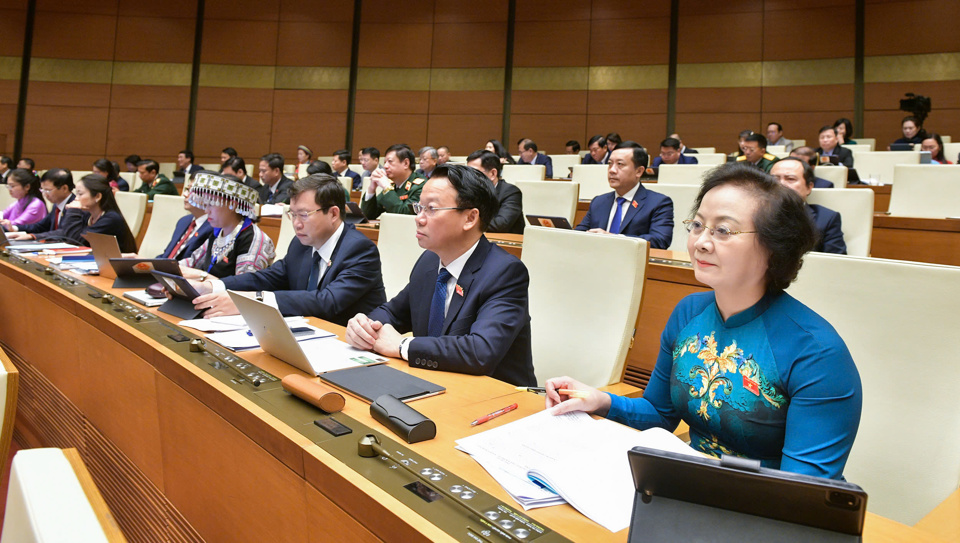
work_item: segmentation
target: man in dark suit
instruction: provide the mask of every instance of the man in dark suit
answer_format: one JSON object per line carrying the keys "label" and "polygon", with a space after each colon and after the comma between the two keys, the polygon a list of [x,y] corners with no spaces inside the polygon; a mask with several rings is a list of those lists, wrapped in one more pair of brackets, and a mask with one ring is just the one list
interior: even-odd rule
{"label": "man in dark suit", "polygon": [[651,168],[653,170],[652,174],[656,173],[662,164],[698,164],[698,159],[694,157],[689,157],[682,154],[681,149],[682,143],[677,139],[668,137],[660,143],[660,155],[654,158]]}
{"label": "man in dark suit", "polygon": [[581,164],[606,164],[609,159],[609,153],[606,140],[603,135],[593,135],[588,142],[588,153],[581,159]]}
{"label": "man in dark suit", "polygon": [[434,148],[429,146],[425,146],[419,150],[419,168],[414,172],[421,176],[425,179],[429,179],[438,165],[439,157],[438,151]]}
{"label": "man in dark suit", "polygon": [[188,178],[193,174],[202,170],[201,166],[193,164],[194,156],[190,150],[182,150],[178,155],[176,161],[177,167],[177,171],[183,171],[185,179]]}
{"label": "man in dark suit", "polygon": [[674,138],[680,142],[680,153],[684,155],[698,154],[698,150],[686,147],[682,141],[682,139],[677,132],[669,135],[670,138]]}
{"label": "man in dark suit", "polygon": [[11,223],[7,220],[0,221],[2,225],[12,232],[20,231],[32,234],[47,232],[58,229],[66,207],[71,202],[75,199],[73,178],[69,170],[58,168],[53,168],[44,173],[41,179],[41,191],[46,199],[52,204],[51,210],[43,219],[36,223],[18,226]]}
{"label": "man in dark suit", "polygon": [[836,156],[840,164],[849,168],[853,168],[854,164],[854,160],[852,151],[840,145],[835,128],[829,125],[821,127],[819,134],[820,147],[815,150],[819,156],[821,163],[831,163],[830,157]]}
{"label": "man in dark suit", "polygon": [[813,188],[835,188],[834,182],[818,177],[816,177],[815,170],[817,166],[818,156],[814,149],[808,146],[801,146],[790,152],[790,157],[797,157],[806,162],[814,172],[814,183]]}
{"label": "man in dark suit", "polygon": [[524,218],[522,212],[522,193],[518,188],[499,177],[499,171],[501,164],[498,156],[494,153],[484,150],[479,150],[470,154],[467,158],[467,165],[483,173],[492,182],[500,206],[497,214],[491,221],[487,231],[495,233],[509,233],[522,234],[524,229]]}
{"label": "man in dark suit", "polygon": [[0,184],[6,184],[7,177],[14,167],[13,161],[11,157],[4,155],[0,157]]}
{"label": "man in dark suit", "polygon": [[[528,296],[529,274],[521,261],[487,240],[483,233],[497,212],[498,204],[492,185],[478,171],[466,166],[439,167],[432,178],[425,183],[417,209],[417,238],[424,251],[412,270],[409,283],[397,296],[368,315],[358,314],[348,322],[346,337],[349,344],[362,349],[372,349],[385,356],[400,357],[419,368],[491,376],[515,385],[531,386],[536,382],[532,360]],[[407,331],[413,331],[414,338],[401,337]]]}
{"label": "man in dark suit", "polygon": [[[819,239],[814,251],[838,254],[846,254],[846,246],[844,241],[840,214],[826,207],[815,204],[805,205],[819,235]],[[788,157],[777,162],[769,172],[783,185],[797,192],[805,202],[813,190],[813,170],[802,159],[794,157]]]}
{"label": "man in dark suit", "polygon": [[333,154],[331,165],[336,177],[349,177],[352,181],[352,190],[359,191],[362,186],[362,179],[360,175],[349,168],[350,158],[350,153],[344,149],[340,149]]}
{"label": "man in dark suit", "polygon": [[188,177],[184,184],[182,195],[184,199],[184,208],[188,213],[177,221],[174,232],[169,243],[163,251],[157,258],[170,258],[178,260],[184,259],[202,245],[206,243],[213,234],[213,228],[207,219],[207,215],[204,209],[193,206],[189,200],[190,191],[194,181],[194,177]]}
{"label": "man in dark suit", "polygon": [[268,268],[252,273],[230,276],[218,281],[198,283],[201,296],[193,301],[197,309],[208,308],[205,317],[238,313],[224,289],[255,292],[256,298],[279,309],[283,315],[302,315],[313,316],[343,325],[355,314],[371,311],[386,301],[377,246],[364,235],[342,221],[346,201],[342,185],[335,177],[325,174],[315,174],[295,181],[291,190],[290,213],[296,234],[285,257]]}
{"label": "man in dark suit", "polygon": [[673,204],[669,197],[646,189],[640,182],[648,160],[647,152],[638,143],[627,141],[622,143],[611,153],[608,180],[613,192],[600,195],[592,200],[586,215],[575,230],[611,234],[619,234],[647,239],[651,248],[667,249],[671,243],[674,225]]}
{"label": "man in dark suit", "polygon": [[284,157],[276,152],[262,156],[259,165],[260,180],[264,186],[260,189],[259,194],[260,204],[288,204],[290,200],[289,190],[293,183],[292,180],[283,175]]}
{"label": "man in dark suit", "polygon": [[539,153],[536,143],[529,139],[523,139],[518,145],[520,159],[516,164],[521,165],[527,164],[534,165],[545,165],[545,178],[549,179],[553,177],[553,169],[552,160],[549,156]]}
{"label": "man in dark suit", "polygon": [[227,175],[232,175],[237,178],[245,185],[253,189],[259,193],[263,186],[262,184],[251,176],[247,174],[245,160],[241,157],[229,157],[222,165],[221,173]]}

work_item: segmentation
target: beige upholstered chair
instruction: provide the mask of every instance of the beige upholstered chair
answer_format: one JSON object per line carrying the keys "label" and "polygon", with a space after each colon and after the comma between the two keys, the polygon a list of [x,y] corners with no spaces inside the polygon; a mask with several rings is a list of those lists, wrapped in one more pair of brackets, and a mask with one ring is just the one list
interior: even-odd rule
{"label": "beige upholstered chair", "polygon": [[19,388],[19,372],[14,366],[6,353],[0,347],[0,408],[2,412],[0,416],[0,458],[4,458],[4,464],[0,465],[0,480],[2,480],[5,472],[5,460],[9,455],[14,427]]}
{"label": "beige upholstered chair", "polygon": [[795,138],[794,140],[793,138],[794,145],[794,149],[798,148],[799,147],[806,146],[807,144],[805,139],[801,139]]}
{"label": "beige upholstered chair", "polygon": [[875,151],[873,152],[854,152],[854,165],[861,180],[874,179],[883,184],[894,184],[894,167],[898,164],[919,164],[921,154],[917,151]]}
{"label": "beige upholstered chair", "polygon": [[705,174],[717,166],[708,164],[690,164],[686,165],[675,164],[671,165],[661,165],[658,174],[658,183],[676,184],[701,185]]}
{"label": "beige upholstered chair", "polygon": [[869,495],[868,510],[911,526],[957,489],[960,478],[960,405],[955,398],[960,382],[952,340],[956,337],[956,306],[960,296],[960,267],[880,259],[811,253],[805,256],[798,280],[788,291],[831,323],[844,340],[859,370],[863,388],[863,406],[859,431],[844,473],[847,480],[863,487]]}
{"label": "beige upholstered chair", "polygon": [[839,213],[841,217],[843,235],[848,255],[869,257],[872,237],[872,231],[874,211],[874,191],[867,189],[813,189],[807,203],[821,205]]}
{"label": "beige upholstered chair", "polygon": [[785,145],[768,145],[766,148],[766,152],[773,155],[777,156],[784,155],[784,156],[788,155]]}
{"label": "beige upholstered chair", "polygon": [[79,455],[75,449],[40,448],[19,450],[13,459],[2,533],[0,543],[105,542],[121,542],[126,541]]}
{"label": "beige upholstered chair", "polygon": [[834,188],[846,188],[849,172],[848,168],[841,166],[831,166],[818,166],[815,170],[815,176],[834,183]]}
{"label": "beige upholstered chair", "polygon": [[868,138],[860,137],[858,138],[853,138],[857,143],[857,145],[869,145],[869,151],[876,151],[876,138]]}
{"label": "beige upholstered chair", "polygon": [[391,299],[399,293],[407,284],[414,265],[424,250],[419,246],[416,236],[416,217],[412,215],[406,215],[386,213],[380,216],[379,238],[377,243],[381,260],[383,280],[387,299]]}
{"label": "beige upholstered chair", "polygon": [[291,242],[295,236],[295,230],[292,222],[286,213],[289,209],[288,205],[284,204],[284,209],[281,215],[281,225],[275,245],[276,256],[274,261],[278,261],[284,258]]}
{"label": "beige upholstered chair", "polygon": [[566,217],[573,227],[579,195],[579,185],[574,182],[536,181],[519,181],[515,184],[523,195],[523,216],[530,214],[535,215]]}
{"label": "beige upholstered chair", "polygon": [[6,185],[5,186],[0,187],[0,211],[4,210],[15,202],[16,200],[12,195],[11,197],[9,190]]}
{"label": "beige upholstered chair", "polygon": [[[647,242],[639,238],[588,233],[540,227],[526,227],[522,259],[530,274],[529,298],[534,366],[538,384],[553,376],[569,375],[587,384],[597,387],[619,382],[622,376],[626,356],[632,344],[643,289],[648,250]],[[572,277],[585,288],[571,288]]]}
{"label": "beige upholstered chair", "polygon": [[119,176],[124,179],[128,183],[129,191],[135,191],[142,185],[142,181],[139,175],[135,172],[119,172]]}
{"label": "beige upholstered chair", "polygon": [[158,194],[154,198],[150,220],[139,248],[138,255],[142,258],[154,258],[168,245],[174,232],[178,220],[188,213],[184,208],[184,198],[180,196],[164,195]]}
{"label": "beige upholstered chair", "polygon": [[716,148],[714,147],[699,147],[695,148],[690,148],[697,151],[697,154],[715,154],[716,152]]}
{"label": "beige upholstered chair", "polygon": [[647,189],[670,197],[674,207],[674,224],[672,241],[668,249],[674,251],[686,251],[687,238],[689,234],[683,221],[692,216],[692,207],[700,190],[700,185],[675,184],[658,183],[654,184],[643,184]]}
{"label": "beige upholstered chair", "polygon": [[598,165],[592,164],[590,165],[580,165],[574,166],[572,181],[580,185],[579,194],[579,198],[586,200],[590,200],[599,195],[612,191],[608,181],[608,166],[602,164]]}
{"label": "beige upholstered chair", "polygon": [[511,183],[518,181],[528,181],[532,180],[541,181],[545,179],[545,165],[517,165],[505,164],[501,173],[501,177]]}
{"label": "beige upholstered chair", "polygon": [[720,165],[726,162],[726,155],[721,153],[700,153],[693,155],[688,155],[697,159],[699,165]]}
{"label": "beige upholstered chair", "polygon": [[571,174],[570,168],[581,165],[581,158],[579,154],[560,154],[558,155],[550,155],[552,161],[554,177],[557,178],[568,178]]}
{"label": "beige upholstered chair", "polygon": [[353,191],[352,185],[353,187],[353,178],[346,176],[338,177],[338,180],[345,189],[349,192]]}
{"label": "beige upholstered chair", "polygon": [[[173,174],[176,169],[176,163],[172,162],[159,162],[159,173],[164,175],[172,180],[174,176]],[[75,181],[77,179],[75,176]]]}
{"label": "beige upholstered chair", "polygon": [[958,164],[958,156],[960,156],[960,143],[948,143],[944,141],[943,151],[945,156],[947,160],[954,164]]}
{"label": "beige upholstered chair", "polygon": [[134,237],[138,237],[145,215],[147,203],[147,195],[143,193],[122,192],[118,191],[114,195],[118,205]]}
{"label": "beige upholstered chair", "polygon": [[854,140],[859,142],[856,144],[843,144],[843,148],[844,147],[856,153],[861,152],[869,152],[873,151],[872,145],[861,143],[857,140]]}
{"label": "beige upholstered chair", "polygon": [[891,215],[900,216],[937,218],[960,217],[960,165],[896,165],[895,170],[895,182],[892,188],[889,210]]}

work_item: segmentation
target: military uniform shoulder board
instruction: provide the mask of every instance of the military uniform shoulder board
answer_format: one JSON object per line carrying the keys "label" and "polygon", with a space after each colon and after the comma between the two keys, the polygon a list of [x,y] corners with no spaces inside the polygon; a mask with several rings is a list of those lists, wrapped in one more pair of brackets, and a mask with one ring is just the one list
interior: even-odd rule
{"label": "military uniform shoulder board", "polygon": [[410,190],[412,185],[410,181],[409,181],[405,184],[404,189],[404,190],[408,191]]}
{"label": "military uniform shoulder board", "polygon": [[415,185],[419,185],[426,181],[426,179],[422,178],[417,178],[413,180],[413,184]]}
{"label": "military uniform shoulder board", "polygon": [[746,160],[746,156],[745,155],[741,155],[736,158],[736,161],[744,161]]}
{"label": "military uniform shoulder board", "polygon": [[765,153],[763,158],[764,158],[771,161],[777,160],[777,157],[774,155],[767,153]]}

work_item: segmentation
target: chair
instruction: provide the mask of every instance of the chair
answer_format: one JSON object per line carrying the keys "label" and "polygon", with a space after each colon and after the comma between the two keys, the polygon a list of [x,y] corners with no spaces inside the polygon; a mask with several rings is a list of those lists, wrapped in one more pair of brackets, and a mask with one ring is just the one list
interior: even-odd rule
{"label": "chair", "polygon": [[505,164],[501,173],[501,177],[511,183],[518,181],[543,181],[545,178],[545,165],[515,165]]}
{"label": "chair", "polygon": [[184,208],[184,197],[158,194],[154,198],[150,221],[140,245],[138,255],[142,258],[153,258],[164,250],[169,243],[175,230],[177,221],[188,213]]}
{"label": "chair", "polygon": [[468,155],[459,155],[455,156],[451,155],[448,161],[449,164],[466,164]]}
{"label": "chair", "polygon": [[835,186],[834,188],[846,188],[848,179],[849,171],[846,167],[839,165],[837,166],[818,166],[815,170],[815,176],[833,182]]}
{"label": "chair", "polygon": [[689,148],[698,152],[696,153],[698,154],[715,154],[716,152],[716,148],[714,147],[698,147],[696,148]]}
{"label": "chair", "polygon": [[857,170],[860,180],[873,179],[882,184],[894,184],[894,167],[898,164],[919,164],[920,158],[920,153],[916,151],[877,151],[873,152],[854,152],[854,165]]}
{"label": "chair", "polygon": [[[353,187],[353,178],[345,176],[343,177],[338,177],[338,179],[341,184],[346,190],[348,194],[353,190],[352,185]],[[349,197],[346,199],[349,200]]]}
{"label": "chair", "polygon": [[869,152],[873,151],[872,145],[860,143],[858,139],[858,144],[842,144],[842,146],[850,150],[855,153],[862,152]]}
{"label": "chair", "polygon": [[608,165],[577,165],[573,167],[573,173],[571,180],[580,185],[579,198],[586,200],[590,200],[599,195],[612,191],[608,181]]}
{"label": "chair", "polygon": [[408,284],[411,271],[423,251],[416,238],[416,216],[386,213],[380,216],[379,236],[377,243],[381,261],[383,279],[387,300],[391,299],[395,296]]}
{"label": "chair", "polygon": [[948,143],[944,142],[943,150],[945,158],[951,162],[957,164],[960,157],[960,143]]}
{"label": "chair", "polygon": [[147,201],[147,195],[143,193],[122,192],[118,191],[114,195],[118,205],[134,237],[138,237],[145,216]]}
{"label": "chair", "polygon": [[857,145],[869,145],[869,151],[875,151],[876,143],[876,138],[853,138],[857,143]]}
{"label": "chair", "polygon": [[139,175],[135,172],[119,172],[119,177],[123,178],[127,182],[130,191],[135,191],[142,185],[142,181]]}
{"label": "chair", "polygon": [[951,136],[943,134],[941,134],[941,139],[944,144],[953,142]]}
{"label": "chair", "polygon": [[657,184],[643,184],[647,189],[670,197],[673,203],[674,213],[674,225],[672,241],[667,250],[685,252],[687,248],[687,239],[689,234],[682,220],[692,217],[692,208],[700,189],[700,185],[655,183]]}
{"label": "chair", "polygon": [[[162,174],[171,179],[174,177],[173,173],[177,170],[176,163],[170,162],[159,162],[159,169],[158,173]],[[77,179],[75,176],[75,181]]]}
{"label": "chair", "polygon": [[574,221],[579,195],[579,185],[574,182],[518,181],[516,185],[520,190],[523,196],[522,212],[524,216],[529,215],[556,216],[565,217],[575,227]]}
{"label": "chair", "polygon": [[[595,387],[618,383],[622,378],[625,360],[633,341],[642,295],[648,251],[648,242],[639,238],[587,233],[540,227],[526,227],[522,259],[530,274],[529,299],[534,366],[538,384],[553,376],[567,375]],[[572,277],[585,288],[571,288]]]}
{"label": "chair", "polygon": [[221,167],[221,163],[208,163],[206,164],[200,164],[201,168],[204,170],[209,171],[216,172],[220,171]]}
{"label": "chair", "polygon": [[699,165],[720,165],[726,163],[726,155],[721,153],[701,153],[694,155],[688,155],[697,159]]}
{"label": "chair", "polygon": [[570,168],[581,165],[581,157],[577,154],[560,154],[556,155],[550,155],[552,160],[554,177],[557,178],[568,178],[571,176],[571,172]]}
{"label": "chair", "polygon": [[793,149],[795,149],[799,147],[806,146],[807,144],[805,139],[794,139],[793,142],[794,144]]}
{"label": "chair", "polygon": [[658,176],[658,183],[676,184],[701,185],[705,174],[717,166],[705,164],[696,164],[682,165],[678,164],[668,165],[660,165]]}
{"label": "chair", "polygon": [[841,214],[843,236],[848,255],[867,257],[870,253],[874,212],[874,191],[867,189],[813,189],[807,200],[808,204],[815,204],[823,206]]}
{"label": "chair", "polygon": [[891,190],[889,213],[895,216],[922,217],[937,218],[960,217],[960,165],[896,165],[894,174],[895,182]]}
{"label": "chair", "polygon": [[859,370],[863,391],[863,406],[859,431],[844,473],[847,480],[863,487],[869,495],[868,510],[905,524],[912,525],[957,489],[960,478],[960,406],[955,395],[960,386],[960,372],[955,372],[956,356],[951,345],[956,333],[956,300],[960,299],[960,267],[817,253],[806,254],[798,279],[788,292],[825,318],[843,338]]}
{"label": "chair", "polygon": [[4,187],[0,187],[0,211],[4,210],[15,202],[16,200],[9,192],[6,186],[2,186]]}
{"label": "chair", "polygon": [[13,459],[2,533],[0,543],[97,542],[122,542],[126,540],[93,481],[76,449],[39,448],[19,450]]}
{"label": "chair", "polygon": [[284,258],[291,242],[295,236],[295,229],[292,222],[286,213],[289,209],[289,205],[283,204],[283,212],[281,215],[281,225],[275,245],[275,257],[274,262],[278,261]]}
{"label": "chair", "polygon": [[[13,435],[19,388],[19,373],[4,350],[0,347],[0,408],[2,412],[0,416],[0,454],[4,459],[8,458]],[[5,462],[0,467],[0,480],[4,478]]]}
{"label": "chair", "polygon": [[358,164],[349,164],[348,167],[350,170],[358,174],[358,175],[362,175],[364,171],[362,165]]}
{"label": "chair", "polygon": [[784,156],[788,155],[785,145],[768,145],[766,148],[766,152],[773,155],[780,156],[780,154],[784,154]]}

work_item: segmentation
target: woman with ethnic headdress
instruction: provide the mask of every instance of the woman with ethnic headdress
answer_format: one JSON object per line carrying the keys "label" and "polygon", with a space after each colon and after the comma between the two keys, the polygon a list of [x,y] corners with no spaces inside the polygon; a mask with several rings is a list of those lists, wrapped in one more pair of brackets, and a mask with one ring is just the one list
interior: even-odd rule
{"label": "woman with ethnic headdress", "polygon": [[214,229],[213,235],[207,243],[199,247],[188,257],[180,261],[181,268],[194,268],[194,270],[183,269],[184,276],[204,281],[209,274],[219,278],[252,272],[268,267],[275,257],[274,242],[255,225],[257,219],[255,206],[258,201],[258,193],[235,178],[210,172],[202,172],[197,174],[188,198],[192,205],[206,210],[210,224]]}

